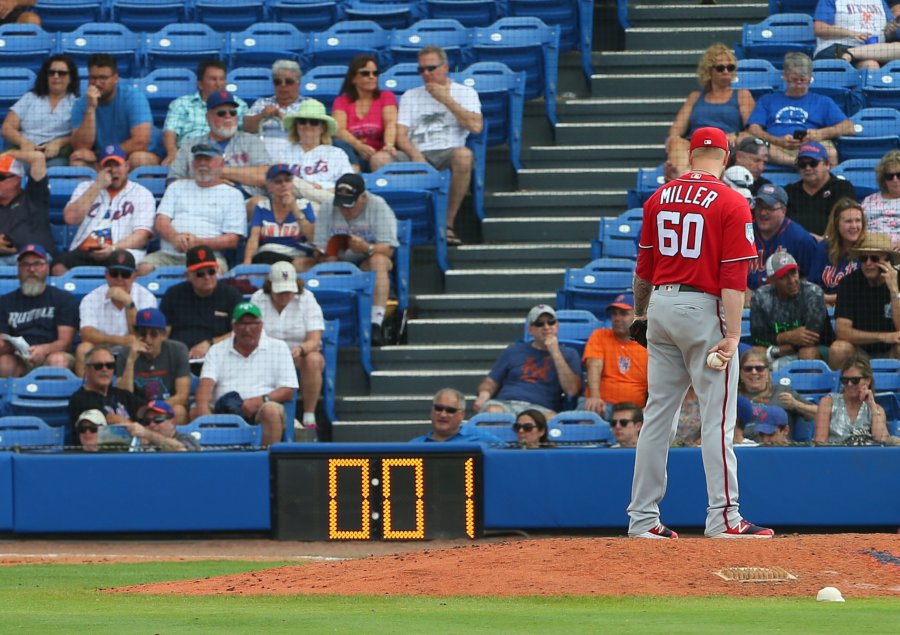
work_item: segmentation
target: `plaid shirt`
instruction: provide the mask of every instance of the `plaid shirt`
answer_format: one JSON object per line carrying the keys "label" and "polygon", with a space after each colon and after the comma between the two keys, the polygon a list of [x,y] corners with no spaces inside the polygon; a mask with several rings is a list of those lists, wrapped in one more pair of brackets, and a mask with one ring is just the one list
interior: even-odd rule
{"label": "plaid shirt", "polygon": [[[176,143],[180,144],[183,139],[195,136],[205,136],[209,134],[209,127],[206,117],[207,109],[206,104],[198,92],[180,97],[170,103],[163,130],[173,131],[176,135]],[[243,128],[243,118],[248,108],[244,101],[236,97],[238,104],[238,123],[239,129]]]}

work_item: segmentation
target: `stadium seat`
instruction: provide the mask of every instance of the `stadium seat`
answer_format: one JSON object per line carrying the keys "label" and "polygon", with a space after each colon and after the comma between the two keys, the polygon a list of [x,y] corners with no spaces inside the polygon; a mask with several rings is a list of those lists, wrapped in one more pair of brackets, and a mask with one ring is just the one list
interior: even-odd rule
{"label": "stadium seat", "polygon": [[337,421],[335,409],[336,385],[336,378],[338,363],[340,320],[336,319],[325,320],[325,328],[322,335],[321,343],[325,366],[323,373],[323,407],[330,422]]}
{"label": "stadium seat", "polygon": [[[247,281],[256,289],[260,289],[268,278],[271,267],[269,264],[241,264],[232,268],[225,277],[228,279],[242,279]],[[245,294],[249,298],[249,294]]]}
{"label": "stadium seat", "polygon": [[59,252],[63,252],[68,250],[72,240],[76,234],[78,229],[78,226],[51,224],[50,227],[54,242]]}
{"label": "stadium seat", "polygon": [[230,34],[231,67],[252,66],[269,66],[277,60],[282,59],[290,59],[301,63],[301,54],[305,51],[307,42],[306,36],[291,24],[266,22],[255,24],[240,32]]}
{"label": "stadium seat", "polygon": [[866,108],[858,112],[851,117],[855,132],[855,136],[842,136],[837,139],[836,143],[841,161],[852,159],[879,159],[889,151],[900,149],[900,112],[895,108]]}
{"label": "stadium seat", "polygon": [[831,170],[835,176],[849,180],[853,185],[860,201],[870,194],[880,191],[879,190],[874,171],[879,159],[850,159],[852,160],[843,161]]}
{"label": "stadium seat", "polygon": [[616,217],[619,221],[628,222],[634,222],[632,221],[643,222],[643,211],[642,207],[634,207],[623,212]]}
{"label": "stadium seat", "polygon": [[588,443],[611,444],[614,440],[609,424],[596,413],[588,411],[567,411],[559,413],[548,422],[548,439],[555,443]]}
{"label": "stadium seat", "polygon": [[272,81],[271,67],[243,67],[230,70],[227,75],[226,89],[252,105],[257,98],[271,96],[274,92],[274,87]]}
{"label": "stadium seat", "polygon": [[642,221],[623,221],[617,218],[609,219],[601,219],[597,239],[592,242],[592,257],[596,259],[601,257],[606,258],[625,258],[636,260],[638,251],[637,244],[641,232]]}
{"label": "stadium seat", "polygon": [[425,19],[417,22],[408,28],[394,31],[391,36],[390,49],[395,63],[416,63],[419,50],[426,45],[434,45],[441,46],[447,54],[450,71],[459,71],[466,67],[470,60],[471,32],[456,20],[448,19]]}
{"label": "stadium seat", "polygon": [[141,61],[139,52],[141,48],[141,37],[123,25],[111,22],[99,23],[94,22],[81,25],[72,32],[60,34],[60,50],[74,59],[78,67],[80,77],[88,78],[87,61],[94,53],[108,53],[116,57],[119,76],[126,78],[138,77],[141,73]]}
{"label": "stadium seat", "polygon": [[263,0],[193,0],[194,21],[207,25],[220,32],[231,32],[243,30],[254,24],[265,22],[266,14]]}
{"label": "stadium seat", "polygon": [[168,168],[167,166],[140,166],[129,173],[129,180],[136,182],[145,187],[153,194],[158,204],[165,191]]}
{"label": "stadium seat", "polygon": [[632,287],[635,262],[627,259],[600,258],[579,269],[566,268],[563,288],[557,291],[556,309],[580,309],[589,311],[599,318],[605,317],[606,308],[619,294],[631,292]]}
{"label": "stadium seat", "polygon": [[752,341],[750,327],[750,309],[745,307],[742,311],[741,328],[741,335],[740,342],[749,346],[752,346]]}
{"label": "stadium seat", "polygon": [[0,121],[5,120],[10,107],[26,93],[34,87],[36,76],[35,72],[25,67],[0,67]]}
{"label": "stadium seat", "polygon": [[391,274],[397,298],[399,311],[406,311],[409,305],[409,296],[411,273],[412,219],[397,220],[397,237],[399,245],[394,254],[394,267]]}
{"label": "stadium seat", "polygon": [[185,281],[185,268],[182,266],[162,266],[155,269],[148,275],[137,278],[137,283],[140,284],[150,291],[156,298],[161,299],[169,288],[175,285]]}
{"label": "stadium seat", "polygon": [[49,281],[51,285],[66,291],[74,296],[79,303],[85,296],[98,287],[106,284],[105,276],[106,266],[78,266],[70,269],[60,276],[51,277]]}
{"label": "stadium seat", "polygon": [[378,61],[379,68],[392,65],[389,49],[389,32],[370,20],[340,21],[324,31],[311,34],[307,50],[308,64],[313,67],[329,65],[346,65],[355,55],[366,54],[374,56]]}
{"label": "stadium seat", "polygon": [[514,72],[504,64],[496,62],[478,62],[468,67],[462,72],[452,75],[455,81],[475,89],[479,97],[483,117],[488,126],[486,145],[491,146],[508,144],[510,162],[514,170],[521,170],[523,166],[520,158],[521,150],[524,109],[524,89],[526,81],[526,72]]}
{"label": "stadium seat", "polygon": [[63,209],[70,199],[73,192],[82,181],[96,179],[96,173],[91,167],[55,166],[48,169],[50,195],[49,206],[49,219],[51,223],[63,224]]}
{"label": "stadium seat", "polygon": [[22,67],[30,69],[36,73],[40,68],[45,59],[55,52],[56,42],[54,35],[46,32],[38,26],[27,24],[5,24],[0,27],[0,67]]}
{"label": "stadium seat", "polygon": [[862,72],[856,69],[844,60],[813,60],[813,74],[810,85],[810,91],[830,97],[841,109],[848,116],[855,115],[864,105],[864,96],[862,92]]}
{"label": "stadium seat", "polygon": [[398,98],[408,90],[422,85],[422,80],[417,68],[417,63],[400,63],[392,66],[381,73],[379,82],[381,87],[394,93]]}
{"label": "stadium seat", "polygon": [[323,31],[342,19],[341,2],[334,0],[267,0],[267,6],[271,21],[291,25],[304,32],[316,32]]}
{"label": "stadium seat", "polygon": [[560,51],[580,50],[582,70],[588,82],[593,74],[592,60],[593,42],[592,37],[594,18],[594,2],[590,0],[508,0],[508,16],[527,16],[536,17],[549,25],[558,25],[560,34]]}
{"label": "stadium seat", "polygon": [[170,103],[179,97],[196,92],[197,88],[197,79],[194,71],[186,68],[159,68],[134,81],[134,87],[143,93],[147,99],[152,112],[154,125],[162,127],[165,121]]}
{"label": "stadium seat", "polygon": [[630,208],[635,208],[642,207],[643,203],[662,185],[666,182],[664,171],[664,167],[661,165],[655,168],[639,168],[637,174],[635,189],[629,189],[627,193],[627,203]]}
{"label": "stadium seat", "polygon": [[9,403],[14,415],[38,417],[51,426],[63,427],[67,429],[66,437],[69,437],[69,426],[68,403],[72,394],[82,386],[82,380],[66,368],[44,366],[36,368],[24,376],[11,380],[9,392]]}
{"label": "stadium seat", "polygon": [[408,163],[391,163],[370,174],[363,174],[367,189],[373,193],[383,197],[394,212],[398,220],[410,220],[412,225],[412,245],[434,245],[436,261],[443,272],[450,269],[447,259],[446,229],[447,197],[449,185],[449,171],[439,172],[429,164],[424,163],[406,162]]}
{"label": "stadium seat", "polygon": [[173,24],[185,21],[187,17],[186,11],[190,3],[183,0],[110,0],[110,20],[123,24],[135,32],[153,32]]}
{"label": "stadium seat", "polygon": [[0,449],[29,448],[38,448],[44,450],[63,450],[65,433],[65,428],[61,426],[50,426],[37,416],[5,416],[0,418]]}
{"label": "stadium seat", "polygon": [[780,71],[773,66],[769,61],[762,59],[745,59],[737,61],[737,81],[733,82],[732,87],[737,90],[746,89],[757,99],[762,95],[783,89],[784,83]]}
{"label": "stadium seat", "polygon": [[530,100],[540,96],[544,96],[547,118],[553,127],[557,124],[556,106],[557,78],[559,58],[559,31],[546,25],[537,18],[524,17],[522,18],[501,18],[488,27],[476,29],[473,38],[472,50],[477,61],[489,61],[505,63],[512,71],[526,71],[525,99]]}
{"label": "stadium seat", "polygon": [[147,70],[154,70],[158,68],[186,68],[194,70],[200,61],[212,58],[226,58],[226,38],[205,24],[189,23],[181,24],[169,24],[156,32],[147,34],[145,41],[145,57]]}
{"label": "stadium seat", "polygon": [[[18,271],[18,267],[15,265],[0,265],[0,295],[6,294],[19,288]],[[0,399],[2,399],[4,393],[0,390]],[[2,388],[2,378],[0,378],[0,388]]]}
{"label": "stadium seat", "polygon": [[428,18],[437,19],[455,19],[466,27],[476,27],[487,26],[494,23],[498,19],[507,15],[507,5],[506,0],[425,0],[425,11]]}
{"label": "stadium seat", "polygon": [[238,446],[249,447],[260,447],[262,439],[262,426],[248,424],[241,416],[229,414],[211,414],[199,417],[188,424],[179,426],[177,430],[181,433],[192,435],[203,448],[217,447],[221,449]]}
{"label": "stadium seat", "polygon": [[49,32],[64,32],[71,31],[86,23],[95,22],[101,22],[104,16],[104,0],[39,0],[36,9],[40,17],[42,28]]}
{"label": "stadium seat", "polygon": [[796,360],[772,373],[772,382],[776,385],[785,385],[791,387],[807,399],[816,403],[826,394],[837,390],[839,372],[831,370],[823,360]]}
{"label": "stadium seat", "polygon": [[424,15],[420,10],[419,0],[346,0],[343,4],[344,17],[348,20],[371,20],[386,30],[401,29],[407,28]]}
{"label": "stadium seat", "polygon": [[473,169],[471,181],[471,189],[474,210],[479,221],[483,221],[486,215],[484,207],[484,195],[486,183],[487,143],[489,128],[489,122],[483,118],[482,130],[478,135],[470,133],[466,140],[466,146],[473,152]]}
{"label": "stadium seat", "polygon": [[512,428],[516,421],[516,416],[509,413],[478,413],[462,424],[461,431],[472,435],[482,437],[486,434],[490,435],[503,442],[514,443],[518,441],[518,435]]}
{"label": "stadium seat", "polygon": [[745,58],[760,58],[768,60],[777,68],[781,68],[784,55],[789,52],[802,52],[812,57],[817,42],[813,31],[813,20],[810,15],[802,13],[783,13],[775,15],[771,15],[758,24],[744,24],[741,44]]}
{"label": "stadium seat", "polygon": [[870,360],[873,372],[873,380],[875,391],[878,393],[890,392],[891,393],[900,393],[900,360],[889,358],[874,358]]}
{"label": "stadium seat", "polygon": [[313,98],[325,104],[327,110],[331,110],[333,102],[339,94],[348,67],[343,65],[327,65],[313,68],[304,74],[301,80],[300,92],[302,96]]}
{"label": "stadium seat", "polygon": [[869,70],[863,76],[862,90],[864,95],[867,107],[877,107],[896,108],[900,100],[900,60],[895,60],[883,65],[879,70]]}

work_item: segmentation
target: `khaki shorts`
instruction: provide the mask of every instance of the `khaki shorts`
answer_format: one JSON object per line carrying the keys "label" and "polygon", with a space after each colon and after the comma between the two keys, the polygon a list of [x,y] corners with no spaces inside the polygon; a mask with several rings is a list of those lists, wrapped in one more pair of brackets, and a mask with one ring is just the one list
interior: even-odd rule
{"label": "khaki shorts", "polygon": [[[456,148],[448,148],[446,149],[426,151],[422,153],[426,159],[428,163],[438,170],[446,170],[451,168],[452,154]],[[405,153],[398,150],[394,159],[398,162],[411,162],[411,158]]]}

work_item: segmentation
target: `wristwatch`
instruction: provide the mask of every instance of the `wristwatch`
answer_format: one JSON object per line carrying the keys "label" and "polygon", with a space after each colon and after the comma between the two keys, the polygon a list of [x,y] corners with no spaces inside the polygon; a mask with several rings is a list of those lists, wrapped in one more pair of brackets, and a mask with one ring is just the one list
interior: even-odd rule
{"label": "wristwatch", "polygon": [[270,398],[268,394],[266,394],[262,396],[262,399],[263,403],[268,403],[270,400]]}
{"label": "wristwatch", "polygon": [[373,244],[369,244],[369,246],[367,250],[367,254],[370,258],[374,253],[375,246]]}

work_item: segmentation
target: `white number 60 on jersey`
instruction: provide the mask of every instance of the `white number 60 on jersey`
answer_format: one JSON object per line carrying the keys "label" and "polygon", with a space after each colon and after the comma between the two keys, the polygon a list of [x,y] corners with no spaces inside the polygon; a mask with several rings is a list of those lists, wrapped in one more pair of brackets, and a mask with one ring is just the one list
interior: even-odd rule
{"label": "white number 60 on jersey", "polygon": [[687,213],[683,215],[678,212],[662,210],[657,215],[657,230],[660,253],[665,256],[674,256],[679,254],[685,258],[696,259],[700,257],[701,244],[704,228],[704,218],[701,214],[693,213]]}

